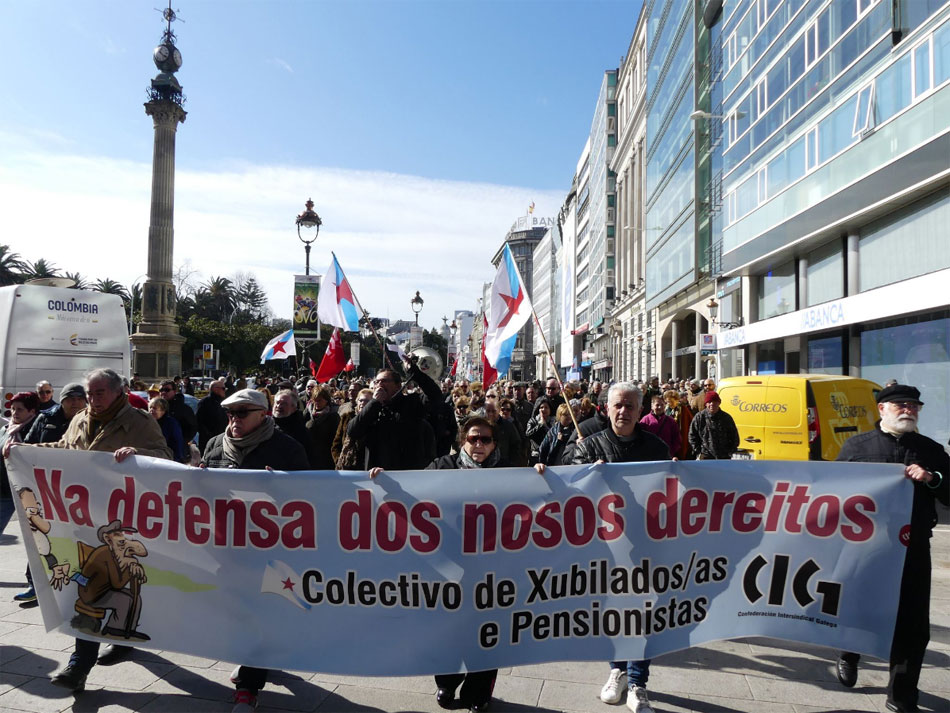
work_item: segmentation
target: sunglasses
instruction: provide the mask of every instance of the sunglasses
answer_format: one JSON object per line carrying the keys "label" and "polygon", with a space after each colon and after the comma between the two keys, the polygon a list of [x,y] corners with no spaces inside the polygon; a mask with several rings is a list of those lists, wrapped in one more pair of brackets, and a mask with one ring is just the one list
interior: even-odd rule
{"label": "sunglasses", "polygon": [[227,417],[230,419],[234,418],[239,419],[243,419],[247,417],[249,413],[261,411],[264,409],[235,409],[233,410],[227,410]]}
{"label": "sunglasses", "polygon": [[481,444],[487,445],[492,443],[494,439],[490,436],[470,435],[465,438],[467,443],[474,445]]}

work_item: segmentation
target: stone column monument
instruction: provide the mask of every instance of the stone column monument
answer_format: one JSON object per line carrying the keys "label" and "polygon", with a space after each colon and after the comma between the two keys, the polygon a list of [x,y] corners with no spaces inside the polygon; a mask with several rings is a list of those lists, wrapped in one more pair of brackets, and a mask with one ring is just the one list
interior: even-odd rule
{"label": "stone column monument", "polygon": [[185,339],[180,334],[175,320],[176,298],[173,281],[175,144],[178,123],[186,119],[182,89],[174,74],[182,65],[182,57],[175,44],[175,36],[170,28],[176,14],[169,7],[162,12],[167,24],[162,41],[154,50],[153,59],[160,72],[151,82],[148,102],[144,104],[146,113],[153,118],[154,134],[147,276],[142,295],[142,319],[136,332],[131,336],[134,352],[133,370],[146,379],[168,378],[182,372],[181,351]]}

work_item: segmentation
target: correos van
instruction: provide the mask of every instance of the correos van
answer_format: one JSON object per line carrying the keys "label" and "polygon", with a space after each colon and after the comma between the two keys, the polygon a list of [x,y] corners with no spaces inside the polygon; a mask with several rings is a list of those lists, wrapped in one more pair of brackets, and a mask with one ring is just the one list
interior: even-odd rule
{"label": "correos van", "polygon": [[740,447],[736,457],[742,459],[796,460],[835,460],[845,440],[854,435],[873,429],[879,419],[875,396],[882,387],[868,380],[845,376],[817,374],[776,375],[735,377],[722,380],[716,389],[722,400],[721,407],[734,418],[740,435]]}
{"label": "correos van", "polygon": [[28,285],[0,287],[0,391],[3,395],[3,416],[9,417],[9,400],[18,391],[34,391],[38,382],[45,379],[54,386],[54,398],[66,383],[82,380],[84,374],[95,368],[111,368],[123,375],[130,376],[130,344],[124,304],[119,296],[92,291]]}

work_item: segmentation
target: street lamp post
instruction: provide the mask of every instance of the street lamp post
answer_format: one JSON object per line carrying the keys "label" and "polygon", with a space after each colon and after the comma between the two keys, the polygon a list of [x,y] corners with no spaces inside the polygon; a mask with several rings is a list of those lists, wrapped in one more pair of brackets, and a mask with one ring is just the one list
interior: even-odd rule
{"label": "street lamp post", "polygon": [[[454,318],[449,327],[450,338],[447,347],[447,357],[446,364],[448,364],[451,359],[452,346],[455,342],[456,337],[458,330],[458,326]],[[455,360],[458,361],[458,351],[456,347]]]}
{"label": "street lamp post", "polygon": [[423,306],[424,302],[423,298],[421,298],[419,291],[416,291],[415,295],[410,302],[413,311],[415,315],[415,326],[419,327],[418,326],[418,316]]}
{"label": "street lamp post", "polygon": [[296,222],[298,237],[305,246],[306,261],[305,266],[305,274],[310,275],[310,255],[311,245],[317,238],[322,221],[317,213],[313,211],[314,204],[309,197],[305,204],[306,210],[297,215]]}

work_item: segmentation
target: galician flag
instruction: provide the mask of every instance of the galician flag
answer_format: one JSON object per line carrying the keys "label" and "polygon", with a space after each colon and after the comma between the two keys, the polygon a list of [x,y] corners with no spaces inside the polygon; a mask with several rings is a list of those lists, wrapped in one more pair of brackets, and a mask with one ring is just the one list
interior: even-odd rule
{"label": "galician flag", "polygon": [[308,610],[312,607],[302,596],[302,578],[284,562],[279,560],[271,560],[267,563],[262,579],[261,592],[276,594],[283,597],[301,609]]}
{"label": "galician flag", "polygon": [[290,356],[296,356],[293,328],[270,340],[267,344],[261,356],[261,364],[263,364],[268,360],[285,359]]}
{"label": "galician flag", "polygon": [[532,314],[532,307],[523,282],[507,242],[492,286],[489,307],[487,311],[487,323],[484,344],[485,358],[498,373],[507,374],[518,331],[523,327]]}
{"label": "galician flag", "polygon": [[334,253],[332,263],[323,279],[318,299],[318,316],[321,321],[339,328],[345,331],[359,331],[359,317],[361,309],[345,276]]}

